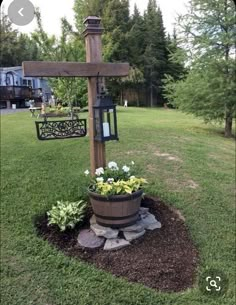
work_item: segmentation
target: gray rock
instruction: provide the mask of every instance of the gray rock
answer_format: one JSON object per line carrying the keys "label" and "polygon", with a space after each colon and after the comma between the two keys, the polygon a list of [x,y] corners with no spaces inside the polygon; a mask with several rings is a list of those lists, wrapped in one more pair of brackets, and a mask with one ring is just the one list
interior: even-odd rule
{"label": "gray rock", "polygon": [[90,227],[96,235],[96,236],[100,236],[104,237],[108,239],[115,238],[117,238],[119,231],[115,229],[111,229],[110,227],[104,227],[95,223],[96,224],[92,224]]}
{"label": "gray rock", "polygon": [[149,212],[149,208],[141,207],[140,206],[139,213],[140,214],[147,214]]}
{"label": "gray rock", "polygon": [[145,229],[152,224],[158,223],[157,222],[157,221],[154,215],[148,212],[149,213],[143,214],[141,214],[140,217],[140,221],[139,219],[137,223],[144,226]]}
{"label": "gray rock", "polygon": [[130,245],[130,243],[124,239],[116,238],[114,239],[107,239],[105,244],[104,246],[104,250],[115,250],[120,249],[129,245]]}
{"label": "gray rock", "polygon": [[144,230],[144,226],[142,224],[136,223],[135,224],[127,227],[121,228],[120,227],[120,231],[127,232],[140,232]]}
{"label": "gray rock", "polygon": [[160,229],[162,226],[160,222],[158,221],[155,223],[153,223],[146,227],[147,230],[151,230]]}
{"label": "gray rock", "polygon": [[131,241],[136,239],[144,235],[146,231],[144,230],[140,232],[124,232],[125,239],[128,241]]}
{"label": "gray rock", "polygon": [[94,232],[90,229],[83,229],[85,230],[81,230],[78,236],[78,243],[82,246],[88,248],[97,248],[103,245],[105,238],[101,237],[97,237]]}
{"label": "gray rock", "polygon": [[90,225],[95,224],[96,224],[96,218],[94,214],[93,215],[90,219]]}

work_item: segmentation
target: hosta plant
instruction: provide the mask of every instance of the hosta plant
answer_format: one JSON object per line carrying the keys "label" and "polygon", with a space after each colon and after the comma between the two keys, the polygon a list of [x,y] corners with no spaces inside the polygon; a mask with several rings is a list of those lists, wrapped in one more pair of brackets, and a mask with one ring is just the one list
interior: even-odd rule
{"label": "hosta plant", "polygon": [[53,206],[51,210],[47,212],[48,220],[48,225],[56,225],[61,229],[59,230],[64,231],[68,228],[74,228],[76,224],[82,221],[85,215],[87,204],[85,201],[81,200],[79,201],[74,202],[64,201],[57,201],[57,204]]}
{"label": "hosta plant", "polygon": [[[95,170],[95,176],[91,177],[91,181],[90,183],[89,190],[105,196],[131,194],[136,191],[142,188],[145,183],[147,183],[146,179],[140,177],[134,176],[134,164],[133,160],[130,164],[119,167],[116,162],[113,161],[108,163],[107,167],[103,168],[101,167]],[[88,170],[87,170],[84,172],[87,177],[90,174]]]}

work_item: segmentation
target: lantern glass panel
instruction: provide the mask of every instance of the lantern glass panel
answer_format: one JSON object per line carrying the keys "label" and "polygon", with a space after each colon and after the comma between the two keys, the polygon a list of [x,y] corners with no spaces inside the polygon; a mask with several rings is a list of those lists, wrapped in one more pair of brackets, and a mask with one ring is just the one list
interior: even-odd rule
{"label": "lantern glass panel", "polygon": [[115,125],[114,122],[114,113],[113,109],[109,109],[108,113],[107,113],[109,125],[110,125],[110,133],[111,135],[115,135],[115,131],[114,126]]}
{"label": "lantern glass panel", "polygon": [[109,137],[110,137],[111,133],[110,135],[110,123],[108,117],[108,109],[103,109],[103,136],[104,138]]}

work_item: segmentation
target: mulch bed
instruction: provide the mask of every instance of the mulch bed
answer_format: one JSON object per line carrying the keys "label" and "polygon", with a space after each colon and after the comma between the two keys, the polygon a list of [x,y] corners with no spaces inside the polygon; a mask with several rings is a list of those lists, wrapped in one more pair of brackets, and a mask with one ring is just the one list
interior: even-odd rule
{"label": "mulch bed", "polygon": [[181,291],[193,286],[195,279],[198,260],[198,252],[191,239],[184,223],[184,219],[178,211],[168,206],[157,198],[146,196],[142,201],[141,205],[150,209],[150,210],[162,224],[162,228],[151,231],[147,231],[145,235],[134,241],[132,241],[132,245],[116,251],[105,251],[101,248],[97,249],[86,249],[79,246],[77,242],[78,233],[82,229],[89,227],[89,220],[93,211],[89,209],[82,225],[78,226],[73,230],[68,230],[63,233],[55,226],[47,226],[47,218],[46,214],[35,218],[35,225],[39,235],[62,251],[67,255],[80,258],[80,259],[93,264],[98,268],[102,269],[111,273],[116,276],[125,278],[129,281],[144,284],[144,285],[158,290],[168,292],[176,292]]}

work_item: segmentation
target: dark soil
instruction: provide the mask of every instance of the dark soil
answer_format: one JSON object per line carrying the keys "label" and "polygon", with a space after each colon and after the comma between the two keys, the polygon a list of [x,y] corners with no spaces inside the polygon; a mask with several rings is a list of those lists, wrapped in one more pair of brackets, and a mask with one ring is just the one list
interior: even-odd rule
{"label": "dark soil", "polygon": [[77,243],[78,234],[80,230],[89,227],[89,220],[93,211],[89,209],[82,225],[78,226],[73,230],[68,230],[63,233],[55,226],[47,226],[47,219],[46,214],[35,219],[35,223],[38,234],[65,253],[67,255],[77,257],[117,276],[123,277],[132,282],[141,283],[147,286],[161,291],[170,292],[175,292],[183,290],[193,286],[195,280],[198,258],[198,252],[191,239],[184,223],[184,219],[178,211],[166,205],[157,198],[146,196],[142,202],[142,206],[150,208],[150,210],[162,224],[162,228],[151,231],[147,231],[144,236],[132,242],[132,245],[122,249],[114,251],[105,251],[101,248],[97,249],[87,249],[80,247]]}

